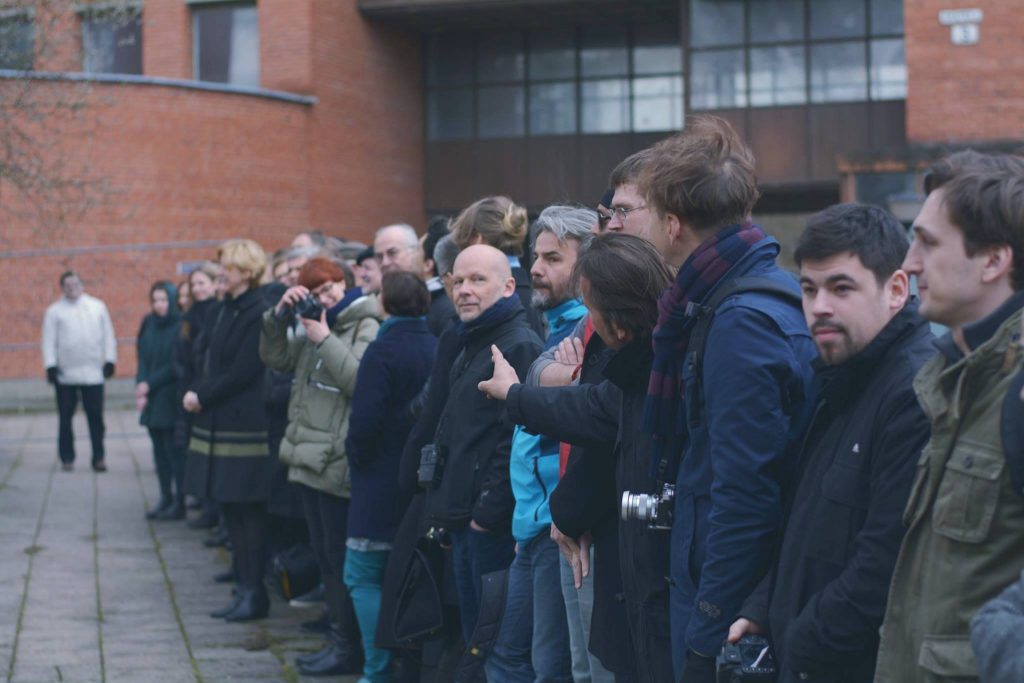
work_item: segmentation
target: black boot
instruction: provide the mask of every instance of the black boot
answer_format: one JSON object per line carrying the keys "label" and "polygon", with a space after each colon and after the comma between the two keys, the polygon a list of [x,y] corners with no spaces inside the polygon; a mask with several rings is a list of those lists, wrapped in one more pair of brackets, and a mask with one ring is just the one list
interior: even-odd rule
{"label": "black boot", "polygon": [[225,607],[210,613],[210,617],[215,618],[223,618],[234,611],[240,604],[242,597],[242,591],[237,591],[230,602]]}
{"label": "black boot", "polygon": [[265,618],[269,613],[269,598],[265,589],[262,585],[258,589],[250,588],[240,589],[238,593],[240,599],[236,608],[224,617],[227,622],[242,622]]}
{"label": "black boot", "polygon": [[186,510],[183,495],[178,495],[173,499],[172,503],[158,514],[154,519],[165,521],[171,521],[184,519],[186,515]]}
{"label": "black boot", "polygon": [[358,638],[353,637],[333,624],[329,636],[329,643],[321,652],[313,654],[307,662],[299,661],[305,657],[295,659],[300,674],[307,676],[327,676],[357,674],[362,673],[362,658]]}
{"label": "black boot", "polygon": [[159,517],[164,511],[172,506],[174,502],[170,494],[162,494],[160,499],[156,506],[146,513],[146,519],[158,519]]}

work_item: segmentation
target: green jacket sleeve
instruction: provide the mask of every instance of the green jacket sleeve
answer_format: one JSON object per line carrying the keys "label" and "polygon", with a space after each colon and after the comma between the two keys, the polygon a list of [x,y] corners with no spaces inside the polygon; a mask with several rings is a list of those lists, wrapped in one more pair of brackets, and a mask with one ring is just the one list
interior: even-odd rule
{"label": "green jacket sleeve", "polygon": [[324,362],[324,368],[331,376],[345,395],[350,398],[354,395],[360,361],[369,343],[375,339],[380,324],[375,318],[366,317],[359,320],[351,333],[346,332],[343,338],[331,333],[316,349],[318,355]]}
{"label": "green jacket sleeve", "polygon": [[288,339],[288,319],[278,319],[274,314],[274,308],[270,308],[263,314],[259,344],[259,352],[260,358],[265,365],[276,371],[288,373],[295,372],[302,340]]}

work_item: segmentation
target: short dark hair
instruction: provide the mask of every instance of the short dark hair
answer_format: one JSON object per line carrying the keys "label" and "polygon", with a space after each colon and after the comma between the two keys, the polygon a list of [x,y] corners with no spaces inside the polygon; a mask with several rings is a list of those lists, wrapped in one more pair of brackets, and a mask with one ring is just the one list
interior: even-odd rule
{"label": "short dark hair", "polygon": [[692,118],[682,132],[655,145],[641,175],[640,186],[648,201],[660,216],[672,214],[688,222],[696,231],[716,230],[748,219],[759,195],[753,154],[728,122],[718,117],[705,115]]}
{"label": "short dark hair", "polygon": [[609,178],[609,187],[613,190],[623,185],[632,184],[637,184],[645,164],[650,158],[652,152],[652,148],[646,148],[627,157],[614,168]]}
{"label": "short dark hair", "polygon": [[60,277],[59,283],[61,287],[62,287],[66,280],[72,277],[78,277],[78,274],[72,270],[68,270],[63,273]]}
{"label": "short dark hair", "polygon": [[383,274],[381,285],[381,295],[385,312],[392,316],[413,317],[419,317],[427,315],[430,305],[430,294],[422,278],[414,273],[403,271],[395,271]]}
{"label": "short dark hair", "polygon": [[[426,259],[433,261],[433,255],[437,244],[441,239],[449,234],[448,228],[451,220],[446,216],[437,215],[430,218],[428,222],[427,230],[422,240],[422,249]],[[435,266],[435,275],[440,275],[436,270],[436,263]]]}
{"label": "short dark hair", "polygon": [[962,232],[966,254],[971,257],[988,247],[1005,245],[1011,247],[1013,262],[1010,282],[1014,290],[1024,289],[1024,157],[1007,154],[982,154],[972,150],[963,150],[933,164],[925,174],[924,185],[927,195],[941,188],[944,192],[943,201],[951,221]]}
{"label": "short dark hair", "polygon": [[879,285],[884,283],[902,264],[909,246],[909,242],[902,224],[890,213],[878,207],[860,203],[843,203],[828,208],[811,216],[799,239],[794,255],[795,262],[799,266],[806,260],[821,260],[845,253],[854,253],[864,266],[873,273]]}
{"label": "short dark hair", "polygon": [[657,302],[659,297],[672,281],[672,273],[655,247],[644,239],[621,233],[607,233],[595,237],[588,245],[580,250],[573,272],[573,284],[578,288],[581,278],[586,278],[589,284],[588,302],[609,324],[631,333],[634,338],[649,335],[657,323],[658,313]]}

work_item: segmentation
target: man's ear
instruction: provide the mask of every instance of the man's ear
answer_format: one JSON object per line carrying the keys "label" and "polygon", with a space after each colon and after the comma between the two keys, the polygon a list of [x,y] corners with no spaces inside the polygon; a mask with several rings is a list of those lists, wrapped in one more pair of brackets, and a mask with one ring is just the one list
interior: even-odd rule
{"label": "man's ear", "polygon": [[514,277],[509,277],[506,281],[504,286],[503,293],[503,297],[509,297],[515,294],[516,287],[516,283]]}
{"label": "man's ear", "polygon": [[985,283],[992,283],[998,280],[1004,276],[1008,277],[1012,270],[1013,266],[1013,255],[1012,248],[1008,245],[998,245],[987,248],[982,270],[982,281]]}
{"label": "man's ear", "polygon": [[905,271],[898,268],[890,277],[885,285],[886,293],[889,299],[889,307],[894,313],[902,309],[910,295],[909,278]]}

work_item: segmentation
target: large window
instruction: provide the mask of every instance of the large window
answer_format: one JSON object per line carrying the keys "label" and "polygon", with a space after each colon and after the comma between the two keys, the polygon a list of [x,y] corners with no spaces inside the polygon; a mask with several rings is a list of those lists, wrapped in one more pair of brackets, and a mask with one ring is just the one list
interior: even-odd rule
{"label": "large window", "polygon": [[85,72],[94,73],[142,74],[142,24],[140,10],[134,6],[121,9],[113,9],[92,11],[86,10],[82,15],[83,62]]}
{"label": "large window", "polygon": [[707,109],[795,105],[810,103],[904,99],[906,95],[906,68],[903,47],[903,0],[689,0],[690,108]]}
{"label": "large window", "polygon": [[426,56],[427,104],[427,134],[433,140],[587,134],[677,130],[683,126],[682,54],[678,33],[673,27],[627,26],[608,27],[566,27],[526,31],[492,31],[472,33],[439,33],[429,37]]}
{"label": "large window", "polygon": [[193,27],[193,53],[194,75],[198,80],[259,87],[259,41],[257,7],[254,3],[232,2],[207,5],[194,5],[192,9]]}
{"label": "large window", "polygon": [[35,35],[32,17],[28,12],[0,12],[0,69],[23,70],[31,70],[34,66]]}

